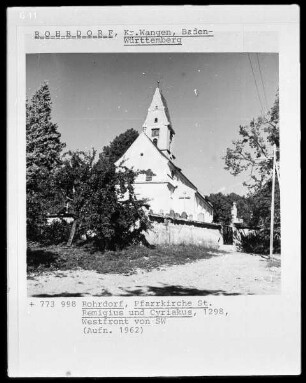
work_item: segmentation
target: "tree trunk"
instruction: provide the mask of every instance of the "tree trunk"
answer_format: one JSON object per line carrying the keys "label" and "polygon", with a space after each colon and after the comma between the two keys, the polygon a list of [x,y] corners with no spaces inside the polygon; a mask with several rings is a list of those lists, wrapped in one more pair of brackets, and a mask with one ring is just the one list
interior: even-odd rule
{"label": "tree trunk", "polygon": [[76,232],[77,225],[77,221],[76,218],[73,222],[70,233],[69,239],[67,243],[67,246],[71,246],[72,243]]}

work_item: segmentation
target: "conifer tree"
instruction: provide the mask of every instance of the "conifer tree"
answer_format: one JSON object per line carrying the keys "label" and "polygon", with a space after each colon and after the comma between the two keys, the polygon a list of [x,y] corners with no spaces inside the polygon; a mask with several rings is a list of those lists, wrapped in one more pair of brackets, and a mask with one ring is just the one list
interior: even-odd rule
{"label": "conifer tree", "polygon": [[52,106],[51,97],[48,83],[44,82],[29,101],[26,102],[26,164],[27,198],[27,213],[28,237],[35,237],[38,233],[40,227],[43,223],[47,209],[52,202],[52,176],[54,171],[61,162],[61,152],[65,145],[60,139],[61,135],[58,131],[57,124],[53,123],[51,118]]}
{"label": "conifer tree", "polygon": [[33,96],[30,103],[27,103],[27,122],[26,127],[27,149],[27,169],[29,172],[33,171],[37,168],[47,171],[52,171],[60,162],[61,151],[65,146],[60,139],[61,135],[58,131],[57,124],[53,123],[51,117],[52,105],[49,87],[47,82],[44,82],[38,90]]}

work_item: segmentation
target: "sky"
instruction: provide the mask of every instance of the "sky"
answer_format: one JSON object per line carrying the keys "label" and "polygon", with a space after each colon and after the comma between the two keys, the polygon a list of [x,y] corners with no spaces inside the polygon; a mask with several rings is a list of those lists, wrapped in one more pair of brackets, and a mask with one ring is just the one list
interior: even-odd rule
{"label": "sky", "polygon": [[167,102],[175,134],[171,150],[176,157],[175,163],[204,195],[220,192],[227,194],[233,192],[243,195],[248,191],[242,184],[250,175],[233,176],[224,168],[225,164],[222,158],[233,140],[238,139],[239,125],[245,125],[261,114],[261,104],[268,109],[273,105],[279,81],[278,54],[256,53],[247,54],[243,53],[149,53],[115,53],[90,54],[85,53],[29,54],[26,60],[26,91],[29,99],[44,81],[48,81],[53,105],[52,112],[52,120],[56,123],[68,150],[90,150],[93,146],[98,152],[119,134],[133,127],[140,133],[158,81],[162,92]]}

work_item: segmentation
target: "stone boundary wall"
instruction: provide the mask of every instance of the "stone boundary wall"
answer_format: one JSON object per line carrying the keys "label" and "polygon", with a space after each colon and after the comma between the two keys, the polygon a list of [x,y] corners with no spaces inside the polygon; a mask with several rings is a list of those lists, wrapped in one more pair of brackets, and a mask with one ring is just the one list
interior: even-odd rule
{"label": "stone boundary wall", "polygon": [[146,238],[149,243],[153,245],[188,244],[196,245],[211,248],[217,248],[223,244],[223,238],[221,232],[221,225],[214,224],[173,218],[154,215],[149,215],[153,228],[146,234]]}

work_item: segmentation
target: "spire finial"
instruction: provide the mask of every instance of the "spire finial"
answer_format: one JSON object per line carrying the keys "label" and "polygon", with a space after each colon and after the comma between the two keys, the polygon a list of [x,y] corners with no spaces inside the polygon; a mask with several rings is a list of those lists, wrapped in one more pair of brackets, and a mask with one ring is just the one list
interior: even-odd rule
{"label": "spire finial", "polygon": [[158,80],[157,82],[157,86],[159,89],[160,85],[160,80]]}

